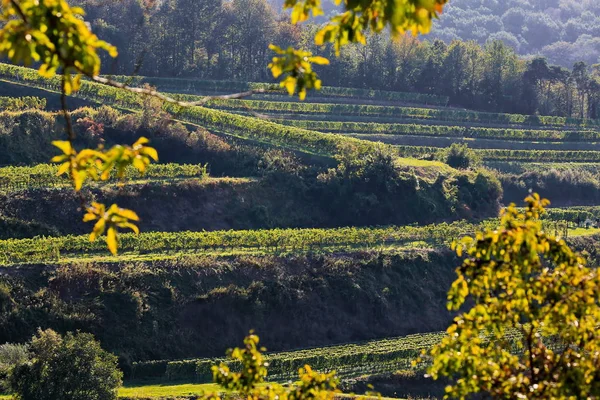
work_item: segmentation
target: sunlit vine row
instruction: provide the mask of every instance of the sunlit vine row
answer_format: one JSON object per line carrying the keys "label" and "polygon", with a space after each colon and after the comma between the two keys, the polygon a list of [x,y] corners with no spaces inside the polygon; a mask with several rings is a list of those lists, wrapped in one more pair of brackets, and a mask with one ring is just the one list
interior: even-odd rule
{"label": "sunlit vine row", "polygon": [[[287,100],[287,93],[276,84],[220,80],[207,80],[172,78],[150,77],[111,76],[112,79],[134,86],[141,86],[148,84],[167,92],[176,92],[204,94],[208,92],[235,92],[262,89],[269,93],[285,95],[282,100]],[[381,100],[433,105],[446,105],[450,99],[446,96],[409,92],[403,92],[323,86],[315,95],[321,97],[374,99]]]}
{"label": "sunlit vine row", "polygon": [[329,133],[336,133],[404,135],[443,137],[459,137],[504,140],[516,140],[571,141],[591,141],[600,139],[600,132],[586,129],[576,130],[554,130],[495,128],[472,126],[460,126],[413,124],[348,122],[342,121],[317,121],[309,120],[277,119],[278,123],[295,127]]}
{"label": "sunlit vine row", "polygon": [[[119,235],[119,247],[123,253],[131,252],[137,254],[162,254],[170,252],[198,251],[204,253],[211,251],[258,250],[269,252],[278,252],[317,251],[328,248],[343,249],[357,246],[365,248],[389,245],[399,245],[421,241],[429,243],[434,246],[442,246],[466,234],[473,233],[477,226],[461,221],[460,222],[435,224],[419,227],[412,226],[377,228],[295,229],[252,230],[199,232],[145,232],[138,235],[130,234]],[[0,263],[5,264],[57,261],[64,257],[87,255],[104,252],[103,243],[89,241],[87,235],[81,236],[68,235],[59,237],[40,237],[29,239],[10,239],[0,241]]]}
{"label": "sunlit vine row", "polygon": [[[307,364],[320,372],[336,371],[338,375],[345,378],[394,372],[400,370],[409,370],[414,368],[411,362],[420,356],[421,350],[428,349],[440,342],[446,332],[432,332],[380,340],[285,352],[267,354],[266,358],[269,363],[269,380],[284,381],[292,377],[300,367]],[[132,372],[134,379],[162,378],[168,380],[192,380],[202,382],[210,381],[211,373],[210,366],[228,361],[220,358],[192,359],[177,361],[151,361],[134,363]],[[506,338],[510,342],[515,343],[514,350],[519,351],[516,342],[523,336],[516,330],[510,330]],[[229,365],[235,369],[236,364]]]}
{"label": "sunlit vine row", "polygon": [[[10,191],[22,189],[56,187],[61,187],[70,184],[69,178],[64,175],[57,175],[59,167],[54,164],[41,164],[36,166],[26,167],[12,166],[0,168],[0,191]],[[141,179],[151,179],[170,180],[178,178],[203,178],[207,176],[207,165],[177,164],[150,164]],[[140,173],[132,167],[125,169],[125,179],[129,180],[140,179]],[[116,176],[110,180],[117,181]]]}

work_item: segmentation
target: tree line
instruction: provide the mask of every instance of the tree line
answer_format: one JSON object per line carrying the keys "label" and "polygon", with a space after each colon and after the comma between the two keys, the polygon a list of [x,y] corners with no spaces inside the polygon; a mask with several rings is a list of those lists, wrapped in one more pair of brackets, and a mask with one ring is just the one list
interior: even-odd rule
{"label": "tree line", "polygon": [[271,81],[272,77],[266,66],[274,55],[267,48],[271,42],[283,48],[290,46],[306,48],[331,60],[332,66],[317,68],[326,85],[404,91],[413,91],[450,97],[452,105],[498,112],[551,115],[585,118],[598,118],[600,111],[600,66],[576,62],[572,68],[550,65],[545,58],[521,59],[514,48],[499,38],[481,45],[474,41],[454,40],[448,44],[441,40],[422,40],[409,35],[393,41],[386,35],[368,35],[366,46],[359,45],[345,46],[337,58],[331,45],[319,49],[311,40],[319,26],[313,24],[291,25],[287,16],[277,13],[267,0],[170,0],[162,2],[145,2],[138,0],[126,0],[107,4],[89,0],[82,0],[95,33],[118,46],[121,55],[115,60],[105,58],[105,72],[113,74],[212,79],[229,79],[245,81]]}

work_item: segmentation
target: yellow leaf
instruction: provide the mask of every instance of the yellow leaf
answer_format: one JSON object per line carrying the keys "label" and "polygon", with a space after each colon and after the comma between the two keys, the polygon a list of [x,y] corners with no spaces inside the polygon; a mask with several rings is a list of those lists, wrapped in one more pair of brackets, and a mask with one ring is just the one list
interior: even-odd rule
{"label": "yellow leaf", "polygon": [[329,65],[330,63],[330,62],[327,58],[319,56],[313,56],[315,57],[311,57],[310,61],[315,64],[320,65]]}
{"label": "yellow leaf", "polygon": [[107,231],[107,238],[106,240],[109,251],[114,255],[117,255],[118,244],[117,243],[117,232],[115,228],[113,227],[109,227]]}
{"label": "yellow leaf", "polygon": [[91,213],[88,213],[84,215],[83,222],[89,222],[97,219],[97,216],[95,214]]}
{"label": "yellow leaf", "polygon": [[303,101],[305,100],[307,93],[306,89],[304,88],[303,88],[299,91],[298,95],[300,100]]}
{"label": "yellow leaf", "polygon": [[132,147],[134,147],[145,144],[149,143],[149,140],[145,137],[140,137],[133,145]]}
{"label": "yellow leaf", "polygon": [[108,50],[110,57],[115,58],[118,56],[118,51],[116,47],[112,46]]}
{"label": "yellow leaf", "polygon": [[87,175],[85,171],[78,171],[76,172],[75,172],[73,177],[74,179],[75,189],[76,191],[80,191]]}
{"label": "yellow leaf", "polygon": [[276,64],[272,64],[271,67],[271,71],[274,78],[278,78],[283,72],[282,68],[278,65]]}
{"label": "yellow leaf", "polygon": [[282,84],[286,89],[288,91],[289,95],[293,95],[295,91],[296,87],[296,82],[297,82],[296,78],[294,78],[290,76],[288,76],[282,83]]}
{"label": "yellow leaf", "polygon": [[141,153],[148,156],[154,160],[156,163],[158,160],[158,153],[155,148],[149,147],[144,147],[141,151]]}
{"label": "yellow leaf", "polygon": [[52,144],[53,145],[61,150],[65,154],[69,155],[72,153],[72,149],[71,144],[69,141],[53,141]]}
{"label": "yellow leaf", "polygon": [[143,161],[141,157],[137,157],[133,159],[133,166],[142,174],[144,173],[146,169],[146,165]]}
{"label": "yellow leaf", "polygon": [[126,209],[119,208],[116,214],[125,218],[129,220],[138,221],[139,221],[139,217],[138,216],[134,211]]}
{"label": "yellow leaf", "polygon": [[117,225],[121,228],[127,228],[131,229],[134,233],[139,234],[139,229],[135,224],[127,222],[123,222],[125,223],[120,223]]}
{"label": "yellow leaf", "polygon": [[59,168],[56,175],[59,176],[69,171],[70,167],[70,162],[64,162]]}
{"label": "yellow leaf", "polygon": [[59,156],[54,156],[50,161],[54,163],[57,163],[62,162],[66,159],[69,158],[64,155],[57,155]]}
{"label": "yellow leaf", "polygon": [[42,77],[47,78],[51,78],[54,76],[54,72],[53,70],[48,68],[50,66],[47,64],[42,64],[39,69],[38,72]]}
{"label": "yellow leaf", "polygon": [[71,82],[70,77],[69,77],[64,80],[63,89],[66,95],[70,95],[72,92],[73,88]]}
{"label": "yellow leaf", "polygon": [[97,235],[101,235],[104,231],[106,223],[106,220],[100,215],[98,220],[96,224],[94,226],[93,231],[97,233]]}

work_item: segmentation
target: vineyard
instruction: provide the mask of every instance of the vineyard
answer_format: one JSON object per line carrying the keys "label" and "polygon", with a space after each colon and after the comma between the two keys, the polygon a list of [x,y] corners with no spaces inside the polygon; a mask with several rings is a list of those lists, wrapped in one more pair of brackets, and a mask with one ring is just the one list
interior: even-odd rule
{"label": "vineyard", "polygon": [[[57,174],[59,167],[18,155],[37,151],[35,117],[18,119],[23,110],[46,110],[60,91],[60,77],[45,79],[32,69],[0,63],[0,88],[36,88],[35,97],[0,97],[0,110],[10,111],[0,135],[11,155],[11,124],[22,124],[31,149],[16,148],[0,171],[0,194],[7,204],[0,211],[0,228],[15,233],[0,241],[0,297],[6,295],[12,311],[19,295],[41,307],[22,317],[21,326],[6,331],[33,334],[42,314],[59,327],[95,328],[111,321],[100,340],[129,367],[127,380],[158,382],[209,382],[212,365],[225,359],[184,357],[222,353],[225,349],[191,352],[189,348],[170,357],[168,351],[192,342],[213,322],[224,306],[232,320],[218,335],[232,335],[248,331],[248,315],[300,318],[296,306],[332,318],[320,322],[310,343],[289,346],[283,318],[274,323],[280,351],[267,354],[271,381],[288,381],[305,363],[320,371],[337,371],[344,380],[414,369],[411,360],[440,341],[444,332],[405,334],[442,330],[447,318],[425,312],[445,307],[446,291],[454,276],[454,257],[448,250],[450,244],[464,236],[497,226],[497,213],[508,202],[503,194],[527,192],[530,185],[559,192],[583,186],[579,195],[542,215],[542,228],[558,236],[584,241],[600,231],[600,179],[600,120],[538,115],[502,114],[451,108],[445,96],[363,89],[324,87],[305,103],[289,98],[281,88],[270,83],[117,76],[111,78],[131,86],[152,85],[179,101],[197,101],[208,95],[257,90],[264,91],[244,99],[210,100],[201,107],[163,103],[168,121],[160,129],[142,122],[147,101],[139,94],[85,80],[71,100],[103,107],[103,114],[115,116],[104,137],[84,138],[98,145],[148,133],[169,163],[149,165],[143,176],[130,167],[121,182],[111,177],[109,190],[90,190],[93,196],[123,200],[140,212],[142,233],[119,233],[119,255],[108,254],[104,236],[93,242],[80,226],[62,221],[71,180]],[[215,159],[224,170],[215,181],[233,176],[252,184],[206,187],[186,183],[207,179]],[[474,162],[466,167],[450,163],[450,143],[467,143]],[[390,310],[418,310],[427,329],[414,328],[409,321],[395,321]],[[26,295],[22,288],[32,280],[24,272],[40,269],[49,283]],[[94,119],[101,112],[85,107],[73,120]],[[50,130],[60,126],[59,114],[44,113]],[[111,329],[132,337],[118,341],[111,337]],[[353,329],[343,340],[335,341],[340,330]],[[377,327],[359,325],[373,315]],[[174,338],[171,326],[182,327],[182,335]],[[162,225],[145,218],[160,213]],[[157,304],[165,307],[170,315],[159,315]],[[142,186],[148,181],[178,183]],[[506,340],[516,342],[520,335],[512,332]],[[143,340],[143,346],[133,346],[132,340]],[[52,308],[62,300],[60,311]],[[173,339],[172,347],[161,345]]]}
{"label": "vineyard", "polygon": [[[162,91],[178,93],[211,94],[217,93],[240,92],[252,90],[265,90],[267,95],[275,96],[279,101],[288,101],[292,100],[279,85],[253,82],[204,80],[151,77],[110,76],[115,80],[133,86],[151,85]],[[356,99],[371,99],[388,101],[430,105],[446,105],[449,101],[448,97],[427,94],[408,92],[395,92],[352,88],[330,87],[324,86],[318,93],[319,97],[341,100],[345,98]]]}
{"label": "vineyard", "polygon": [[[120,235],[120,248],[122,253],[149,254],[160,254],[176,252],[221,252],[225,253],[237,250],[254,250],[274,253],[291,252],[316,252],[324,250],[338,250],[387,246],[400,246],[415,242],[424,242],[434,246],[441,246],[475,231],[475,226],[462,221],[449,224],[445,223],[419,227],[355,228],[319,229],[287,229],[209,232],[146,232],[139,235],[127,234]],[[19,239],[0,240],[0,264],[55,262],[65,258],[106,253],[103,241],[90,242],[87,236],[69,236]]]}
{"label": "vineyard", "polygon": [[388,124],[334,121],[297,120],[290,119],[276,119],[278,123],[295,127],[327,133],[355,134],[427,136],[436,137],[458,137],[462,138],[529,141],[562,142],[590,142],[600,140],[600,132],[586,129],[578,130],[558,130],[493,128],[474,126],[458,126],[411,124],[400,124],[392,123]]}
{"label": "vineyard", "polygon": [[[12,166],[0,168],[0,191],[12,191],[21,189],[62,187],[72,184],[66,175],[57,175],[58,169],[58,165],[45,164],[42,164],[30,167],[20,167]],[[191,178],[202,179],[208,176],[206,165],[166,164],[151,164],[141,177],[139,172],[132,167],[126,169],[123,179],[127,181],[134,180],[142,178],[152,180],[170,181],[183,178]],[[112,177],[108,182],[114,182],[118,181],[117,177]]]}
{"label": "vineyard", "polygon": [[[124,256],[198,253],[199,254],[288,254],[321,253],[392,248],[408,248],[421,247],[434,248],[447,247],[453,242],[467,235],[471,235],[480,230],[494,227],[497,222],[494,218],[477,224],[460,221],[422,226],[412,226],[373,228],[297,229],[248,230],[199,232],[146,232],[136,235],[127,233],[120,236],[120,250]],[[105,255],[105,247],[102,241],[90,242],[87,236],[78,236],[68,235],[57,237],[38,237],[30,239],[16,239],[0,240],[0,265],[10,266],[16,264],[54,262]],[[570,228],[575,228],[574,223],[600,218],[600,210],[594,207],[582,207],[570,209],[551,209],[543,218],[543,227],[559,236],[570,237]],[[595,234],[597,230],[591,230],[582,234]]]}
{"label": "vineyard", "polygon": [[[415,369],[424,370],[424,365],[412,365],[414,361],[421,355],[421,351],[428,349],[440,342],[446,332],[433,332],[361,343],[268,354],[265,359],[269,364],[269,372],[268,379],[272,381],[287,381],[295,377],[299,368],[308,365],[321,372],[336,371],[341,377],[346,379],[361,376],[375,375]],[[133,365],[133,376],[138,379],[159,378],[163,381],[181,381],[210,382],[212,377],[211,366],[226,362],[234,371],[240,366],[220,357],[212,359],[194,359],[175,361],[158,361],[138,362]],[[518,344],[523,335],[516,330],[511,330],[504,339],[512,346],[512,352],[522,351]]]}
{"label": "vineyard", "polygon": [[[473,151],[480,155],[484,161],[529,162],[538,162],[541,160],[551,163],[559,163],[563,162],[572,163],[595,163],[600,161],[600,152],[596,151],[556,150],[519,150],[497,149],[474,149]],[[432,157],[444,150],[438,147],[422,146],[408,146],[400,145],[395,146],[399,153],[403,157]]]}
{"label": "vineyard", "polygon": [[[439,342],[444,335],[444,331],[435,333],[417,334],[404,337],[373,341],[363,343],[268,354],[266,358],[269,364],[269,380],[280,381],[286,381],[296,376],[297,370],[307,364],[322,372],[335,370],[340,376],[347,378],[365,375],[371,375],[410,369],[412,361],[420,355],[421,350],[426,349]],[[138,362],[133,365],[133,376],[137,379],[160,378],[166,381],[180,381],[209,382],[212,376],[210,367],[228,360],[217,358],[212,359],[195,359],[176,361],[158,361]],[[229,367],[236,368],[236,364]]]}
{"label": "vineyard", "polygon": [[[316,132],[291,127],[282,130],[281,125],[239,115],[231,114],[216,110],[211,110],[201,107],[182,107],[170,105],[166,108],[182,121],[200,124],[205,127],[235,135],[245,138],[315,154],[330,155],[336,154],[340,145],[345,144],[353,145],[362,151],[371,151],[377,146],[370,142],[333,135],[327,135]],[[140,110],[142,103],[141,97],[129,92],[83,80],[81,90],[76,93],[76,97],[102,104],[108,104],[126,109]],[[35,70],[4,64],[0,64],[0,78],[13,82],[24,84],[54,91],[58,91],[60,87],[60,82],[58,78],[50,80],[41,78]]]}
{"label": "vineyard", "polygon": [[[207,106],[230,111],[251,109],[255,112],[306,112],[331,115],[387,116],[445,121],[475,122],[512,125],[531,125],[555,127],[579,127],[576,131],[539,130],[537,139],[566,140],[574,136],[582,140],[592,140],[598,133],[590,128],[600,124],[594,120],[580,120],[569,118],[500,114],[447,110],[341,104],[323,104],[241,100],[211,101]],[[166,106],[180,120],[204,126],[219,132],[307,153],[329,156],[337,154],[341,146],[353,146],[362,152],[370,152],[383,145],[338,134],[327,134],[294,126],[283,127],[278,123],[201,107]],[[477,149],[485,161],[512,161],[529,162],[543,160],[547,162],[597,162],[600,158],[597,151]],[[83,82],[82,90],[76,96],[86,99],[129,109],[139,109],[140,101],[137,96],[117,89],[89,82]],[[10,80],[57,91],[59,82],[55,80],[51,81],[40,78],[34,70],[2,64],[0,68],[0,77]],[[515,129],[470,128],[462,137],[470,137],[468,132],[486,132],[490,137],[521,140],[535,131]],[[439,152],[438,148],[423,146],[395,146],[403,158],[422,158]],[[420,125],[418,129],[409,124],[404,129],[418,132],[419,129],[442,132],[452,130],[452,127],[433,127]],[[399,124],[376,124],[376,129],[380,131],[389,127],[392,132]],[[424,162],[420,165],[440,168],[440,164]],[[197,96],[186,95],[181,97],[188,100],[199,100]],[[290,125],[302,125],[304,121],[294,121]],[[409,160],[402,160],[408,165],[415,165]],[[343,127],[335,131],[342,132]]]}
{"label": "vineyard", "polygon": [[[594,128],[600,126],[600,122],[596,120],[548,116],[533,116],[517,114],[504,114],[480,112],[464,110],[424,108],[357,104],[332,104],[246,100],[212,100],[205,104],[210,108],[232,111],[301,115],[327,115],[329,119],[333,116],[346,117],[375,117],[432,121],[490,124],[526,126]],[[202,96],[192,95],[177,95],[178,99],[186,101],[195,101],[202,100]]]}

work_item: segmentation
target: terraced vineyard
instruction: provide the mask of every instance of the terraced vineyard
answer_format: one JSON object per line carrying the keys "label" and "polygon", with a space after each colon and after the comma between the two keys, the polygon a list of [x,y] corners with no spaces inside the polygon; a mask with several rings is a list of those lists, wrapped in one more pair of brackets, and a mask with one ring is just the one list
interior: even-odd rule
{"label": "terraced vineyard", "polygon": [[328,133],[396,135],[401,136],[405,135],[418,136],[445,137],[454,137],[480,139],[512,140],[556,142],[584,142],[600,140],[600,132],[592,130],[561,130],[494,128],[475,126],[428,125],[414,123],[410,124],[349,122],[341,121],[325,121],[311,120],[277,119],[277,123]]}
{"label": "terraced vineyard", "polygon": [[[276,381],[286,381],[294,378],[297,374],[297,370],[307,364],[319,371],[326,372],[335,370],[341,376],[346,378],[392,372],[399,370],[407,370],[412,368],[412,361],[420,355],[421,350],[429,348],[440,341],[446,333],[443,332],[418,334],[397,338],[369,341],[369,342],[268,354],[267,359],[269,366],[269,379]],[[158,361],[138,362],[133,365],[133,374],[137,379],[160,378],[170,381],[185,380],[197,382],[206,382],[210,381],[212,374],[210,370],[211,366],[228,361],[222,358],[195,359],[176,361]],[[236,368],[235,364],[229,367]]]}
{"label": "terraced vineyard", "polygon": [[[18,167],[12,166],[0,168],[0,191],[13,191],[21,189],[59,187],[64,187],[72,184],[66,175],[57,175],[58,169],[58,165],[45,164],[41,164],[30,167]],[[129,181],[139,179],[166,181],[171,181],[179,179],[188,179],[192,178],[203,179],[207,177],[206,165],[166,164],[151,164],[142,176],[135,168],[128,168],[125,172],[124,179]],[[114,175],[108,182],[112,182],[119,181]]]}
{"label": "terraced vineyard", "polygon": [[[600,206],[592,203],[600,159],[600,121],[549,116],[486,113],[448,107],[448,98],[425,94],[325,87],[309,102],[293,101],[272,84],[137,77],[114,77],[131,85],[154,84],[178,100],[197,101],[206,95],[256,89],[265,91],[247,100],[212,100],[203,107],[163,104],[163,109],[182,125],[177,132],[134,123],[145,99],[136,94],[85,80],[75,97],[95,105],[108,105],[128,115],[115,115],[110,139],[120,139],[128,126],[136,134],[146,130],[176,158],[179,144],[194,157],[228,154],[231,167],[253,171],[246,180],[258,183],[253,190],[239,187],[185,188],[187,181],[209,180],[206,162],[153,164],[141,178],[133,169],[125,173],[128,181],[157,181],[158,185],[138,191],[126,185],[111,185],[112,196],[158,213],[183,214],[183,218],[169,220],[168,230],[154,227],[138,235],[126,233],[119,234],[119,256],[109,255],[104,238],[90,243],[88,235],[61,220],[69,182],[64,176],[57,176],[57,165],[20,163],[0,168],[0,193],[8,205],[0,211],[0,227],[13,230],[16,238],[0,241],[0,273],[9,276],[7,286],[27,271],[41,271],[49,286],[26,293],[23,288],[35,280],[25,276],[10,294],[42,305],[35,313],[27,314],[15,332],[33,329],[29,317],[69,311],[63,320],[53,315],[47,321],[92,329],[113,320],[122,341],[100,334],[109,350],[121,353],[124,365],[130,365],[129,379],[147,379],[165,382],[209,382],[211,365],[225,360],[218,358],[147,361],[186,348],[208,329],[195,321],[214,323],[221,307],[232,311],[234,321],[217,335],[238,334],[241,325],[246,332],[247,317],[293,315],[298,319],[315,304],[314,310],[324,309],[320,299],[344,298],[345,304],[324,307],[332,321],[320,321],[314,348],[268,354],[271,381],[291,380],[305,363],[321,371],[336,371],[345,379],[412,369],[411,360],[440,340],[443,332],[426,333],[358,343],[343,343],[372,337],[355,321],[377,315],[376,337],[396,336],[420,330],[389,317],[389,310],[417,310],[433,332],[447,320],[433,315],[446,300],[445,289],[428,287],[438,279],[450,279],[448,245],[459,238],[496,225],[502,191],[497,180],[523,186],[521,176],[541,176],[551,169],[574,185],[582,186],[579,174],[588,180],[580,198],[591,198],[589,206],[554,208],[542,217],[544,228],[564,237],[594,235],[600,230],[581,226],[600,219]],[[60,79],[43,79],[32,69],[0,64],[0,86],[34,89],[52,99],[60,87]],[[476,143],[473,150],[491,170],[453,168],[445,157],[450,142]],[[396,226],[378,226],[372,219],[346,228],[341,214],[354,212],[359,218],[389,211],[433,215],[423,223],[420,215],[410,215]],[[30,97],[15,99],[0,97],[0,109],[15,111],[5,117],[8,125],[18,119],[20,109],[44,109],[47,98]],[[182,220],[200,215],[210,219],[211,227],[182,228]],[[280,329],[287,321],[278,320],[273,334],[280,347],[286,349],[290,333]],[[319,196],[321,209],[300,208],[296,202]],[[341,335],[339,329],[355,329],[338,344],[322,347]],[[214,349],[204,343],[188,354],[214,354]],[[29,213],[58,215],[40,222],[27,220]],[[145,201],[140,192],[160,197],[160,207]],[[185,326],[185,336],[174,336],[171,326]],[[280,208],[291,217],[282,221],[272,210]],[[232,220],[250,228],[226,230]],[[328,162],[321,164],[304,161],[323,158]],[[521,337],[515,333],[506,338],[511,341]],[[431,304],[412,298],[431,299]],[[51,309],[62,300],[61,309]],[[575,177],[563,177],[576,170]]]}
{"label": "terraced vineyard", "polygon": [[[164,92],[200,94],[207,94],[239,92],[254,90],[265,90],[264,96],[270,96],[281,101],[295,101],[278,85],[253,82],[244,82],[238,81],[185,79],[150,77],[110,76],[115,80],[133,86],[151,85]],[[410,92],[396,92],[350,88],[330,87],[324,86],[316,95],[320,98],[327,98],[334,100],[354,99],[387,101],[431,105],[446,105],[449,101],[448,97]]]}
{"label": "terraced vineyard", "polygon": [[[266,360],[269,364],[269,381],[288,381],[297,376],[298,369],[308,365],[321,372],[337,371],[338,375],[346,379],[355,377],[375,375],[415,369],[424,370],[424,365],[413,365],[413,361],[421,356],[421,352],[439,343],[446,334],[445,332],[432,332],[387,339],[318,348],[267,354]],[[160,378],[164,381],[180,381],[209,382],[212,376],[211,366],[225,363],[234,370],[240,366],[223,358],[213,358],[211,359],[193,359],[174,361],[163,360],[159,361],[138,362],[133,365],[133,375],[138,379]],[[516,343],[523,338],[522,333],[515,329],[509,331],[505,337],[514,352],[520,352],[519,347]]]}
{"label": "terraced vineyard", "polygon": [[[284,229],[243,231],[187,232],[149,232],[138,235],[124,234],[120,236],[120,248],[122,253],[149,254],[157,255],[183,252],[216,253],[229,253],[237,251],[254,251],[272,253],[290,252],[294,253],[343,250],[359,248],[364,249],[386,246],[400,246],[415,242],[425,242],[435,246],[446,244],[467,234],[474,232],[475,226],[462,221],[449,224],[444,223],[421,227],[353,228],[323,229]],[[0,241],[0,264],[51,262],[93,255],[106,255],[105,246],[102,241],[90,242],[87,236],[70,236],[37,238],[16,240],[12,239]]]}
{"label": "terraced vineyard", "polygon": [[[115,260],[125,260],[135,255],[151,255],[155,259],[162,256],[189,254],[286,254],[321,253],[393,248],[407,249],[423,247],[430,248],[448,247],[452,242],[483,229],[494,227],[498,223],[495,218],[476,224],[461,221],[435,224],[425,226],[413,226],[373,228],[296,229],[196,232],[146,232],[139,235],[125,234],[120,235],[120,248],[122,255]],[[67,262],[80,258],[94,260],[99,260],[107,256],[103,241],[90,242],[88,236],[78,236],[68,235],[57,237],[41,237],[29,239],[16,239],[0,240],[0,265],[10,266],[15,264],[30,263]],[[567,209],[551,209],[544,217],[543,223],[546,229],[565,237],[570,236],[569,229],[575,228],[572,223],[600,218],[600,210],[596,207],[579,207]],[[596,229],[574,233],[577,235],[589,235],[597,233]]]}
{"label": "terraced vineyard", "polygon": [[[283,123],[288,128],[282,128],[281,124],[250,117],[225,113],[200,107],[181,108],[172,106],[168,107],[179,119],[245,138],[310,153],[330,156],[336,153],[341,145],[352,145],[365,152],[371,151],[378,146],[366,140],[359,140],[338,133],[352,134],[356,130],[377,134],[383,131],[387,134],[465,138],[491,138],[509,141],[528,141],[538,140],[564,142],[588,142],[597,140],[599,134],[596,128],[600,123],[594,120],[582,120],[571,118],[482,113],[468,111],[385,106],[320,104],[245,100],[211,101],[207,106],[228,111],[250,111],[254,113],[285,112],[290,114]],[[597,162],[600,158],[597,151],[477,149],[485,161],[508,161],[529,162],[543,160],[547,162]],[[296,118],[306,114],[339,115],[350,117],[384,117],[451,122],[489,124],[495,127],[409,124],[369,124],[350,122],[348,126],[341,122],[306,121]],[[77,96],[90,100],[133,109],[139,108],[139,102],[134,95],[112,88],[85,81],[82,89]],[[9,81],[23,83],[57,91],[58,81],[44,80],[31,70],[4,64],[0,68],[0,76]],[[440,150],[428,144],[424,146],[397,146],[401,156],[408,158],[434,155]],[[199,96],[185,95],[179,97],[188,100],[199,100]],[[306,128],[337,132],[335,134],[324,134]],[[523,129],[518,126],[536,126],[538,129]],[[363,132],[360,139],[369,138]],[[499,128],[495,125],[506,125],[506,128]],[[438,165],[424,163],[433,167],[441,167]],[[512,125],[518,128],[508,128]]]}

